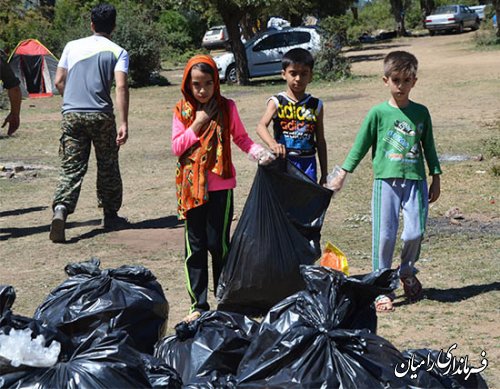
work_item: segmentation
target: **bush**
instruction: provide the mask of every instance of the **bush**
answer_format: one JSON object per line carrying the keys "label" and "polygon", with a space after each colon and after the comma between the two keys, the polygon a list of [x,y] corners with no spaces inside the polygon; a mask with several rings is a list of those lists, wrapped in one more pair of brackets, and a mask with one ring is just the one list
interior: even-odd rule
{"label": "bush", "polygon": [[129,68],[129,81],[131,85],[136,87],[148,85],[150,82],[150,76],[161,68],[160,59],[160,48],[161,44],[156,26],[150,21],[145,11],[138,5],[130,1],[123,1],[116,5],[117,11],[117,27],[113,35],[113,40],[128,51],[130,59]]}
{"label": "bush", "polygon": [[326,18],[322,21],[320,26],[323,31],[320,51],[316,57],[315,64],[315,78],[330,81],[334,81],[347,78],[351,75],[350,69],[351,67],[349,60],[342,55],[341,50],[343,45],[347,43],[347,30],[349,21],[348,16],[342,16],[338,17],[330,17]]}
{"label": "bush", "polygon": [[481,29],[475,32],[473,38],[476,45],[480,47],[487,47],[496,46],[500,45],[500,37],[498,37],[492,23],[491,18],[486,18],[481,24]]}
{"label": "bush", "polygon": [[200,46],[202,37],[206,28],[206,24],[200,20],[200,15],[193,12],[184,12],[173,10],[165,10],[160,16],[157,27],[160,32],[160,39],[162,43],[161,56],[162,60],[175,65],[179,63],[183,64],[193,55],[195,48]]}

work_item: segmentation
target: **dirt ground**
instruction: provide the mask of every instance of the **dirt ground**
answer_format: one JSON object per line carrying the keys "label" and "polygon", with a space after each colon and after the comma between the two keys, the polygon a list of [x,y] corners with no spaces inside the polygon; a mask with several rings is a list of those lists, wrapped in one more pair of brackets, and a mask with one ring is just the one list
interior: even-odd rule
{"label": "dirt ground", "polygon": [[[474,33],[464,33],[405,39],[365,46],[345,52],[352,60],[353,79],[337,83],[312,83],[309,91],[324,100],[329,166],[341,163],[352,143],[363,117],[371,106],[388,98],[388,92],[381,82],[382,58],[391,50],[401,49],[413,52],[419,60],[419,78],[411,98],[426,105],[432,114],[438,151],[443,158],[442,198],[430,208],[428,230],[419,265],[426,298],[415,304],[406,304],[399,290],[396,311],[379,317],[378,333],[400,349],[418,348],[447,349],[455,343],[454,355],[458,358],[467,355],[471,366],[480,366],[481,352],[485,351],[489,364],[484,373],[491,388],[500,387],[500,330],[500,279],[500,186],[498,176],[492,176],[491,169],[498,161],[487,156],[486,146],[500,137],[500,53],[496,51],[478,51],[471,42]],[[150,269],[162,285],[170,305],[168,334],[187,312],[189,305],[183,274],[183,225],[177,222],[174,181],[175,157],[170,154],[170,125],[173,107],[179,96],[180,70],[164,72],[172,86],[131,89],[130,140],[121,152],[120,161],[124,185],[124,204],[121,211],[132,223],[131,229],[107,233],[100,226],[101,213],[95,206],[95,161],[92,156],[76,212],[68,219],[67,244],[52,244],[48,238],[51,214],[50,203],[57,180],[60,97],[23,101],[21,127],[15,137],[0,136],[0,165],[4,166],[0,181],[0,283],[13,285],[17,291],[14,313],[30,316],[50,291],[66,278],[63,268],[66,264],[96,257],[101,258],[101,268],[112,268],[127,264],[140,264]],[[343,191],[332,201],[323,230],[323,243],[329,240],[336,243],[349,256],[351,275],[370,272],[370,214],[371,174],[369,157],[366,157]],[[256,140],[255,127],[268,96],[285,88],[279,78],[254,81],[250,87],[223,86],[223,94],[235,101],[251,136]],[[238,174],[238,186],[235,192],[235,225],[257,169],[241,152],[235,150],[235,163]],[[448,212],[455,207],[459,208],[458,218]]]}

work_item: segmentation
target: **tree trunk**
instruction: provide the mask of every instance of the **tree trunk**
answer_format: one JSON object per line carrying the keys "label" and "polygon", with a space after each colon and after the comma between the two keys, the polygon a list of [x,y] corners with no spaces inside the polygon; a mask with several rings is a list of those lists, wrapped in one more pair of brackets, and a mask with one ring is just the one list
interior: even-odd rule
{"label": "tree trunk", "polygon": [[237,74],[238,82],[239,85],[249,85],[249,76],[246,53],[244,46],[242,42],[240,33],[238,20],[233,13],[233,15],[222,15],[222,11],[221,13],[222,17],[227,29],[230,41],[231,49],[232,53],[234,54]]}
{"label": "tree trunk", "polygon": [[435,3],[434,0],[420,0],[420,7],[423,15],[426,16],[430,14],[435,7]]}
{"label": "tree trunk", "polygon": [[404,22],[404,13],[403,4],[402,0],[390,0],[391,7],[391,11],[395,19],[397,26],[397,32],[398,36],[402,36],[406,35],[405,27]]}
{"label": "tree trunk", "polygon": [[240,8],[230,2],[222,1],[217,1],[216,7],[226,26],[228,33],[232,52],[234,53],[237,75],[239,85],[249,85],[249,75],[246,54],[243,44],[241,40],[241,35],[239,27],[239,22],[245,13],[246,10]]}

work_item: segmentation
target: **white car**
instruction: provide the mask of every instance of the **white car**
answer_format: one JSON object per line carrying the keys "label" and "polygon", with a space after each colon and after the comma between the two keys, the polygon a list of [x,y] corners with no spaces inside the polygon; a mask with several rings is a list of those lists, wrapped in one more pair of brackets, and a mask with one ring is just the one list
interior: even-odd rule
{"label": "white car", "polygon": [[476,12],[476,13],[479,17],[480,20],[483,21],[485,17],[485,11],[486,5],[478,5],[476,6],[469,6],[470,9]]}
{"label": "white car", "polygon": [[[303,48],[310,51],[314,55],[320,51],[320,36],[315,28],[307,27],[292,27],[279,30],[268,30],[255,36],[244,44],[248,63],[248,67],[250,78],[271,75],[280,74],[282,69],[281,64],[282,56],[291,49],[296,48]],[[237,82],[236,65],[233,53],[227,52],[213,58],[218,68],[221,81],[233,83]]]}
{"label": "white car", "polygon": [[429,15],[425,18],[425,26],[429,31],[429,33],[432,37],[438,31],[448,31],[453,30],[462,33],[467,26],[473,31],[479,29],[480,23],[480,19],[478,15],[475,11],[464,5],[444,5],[437,8]]}

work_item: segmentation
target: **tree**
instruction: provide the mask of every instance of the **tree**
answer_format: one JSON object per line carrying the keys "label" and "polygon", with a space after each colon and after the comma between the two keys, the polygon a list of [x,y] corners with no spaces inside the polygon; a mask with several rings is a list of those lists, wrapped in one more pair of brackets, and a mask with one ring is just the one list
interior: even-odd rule
{"label": "tree", "polygon": [[397,32],[398,36],[402,36],[406,35],[405,16],[406,10],[410,8],[411,4],[411,0],[390,0],[391,7],[391,11],[395,19],[397,27]]}

